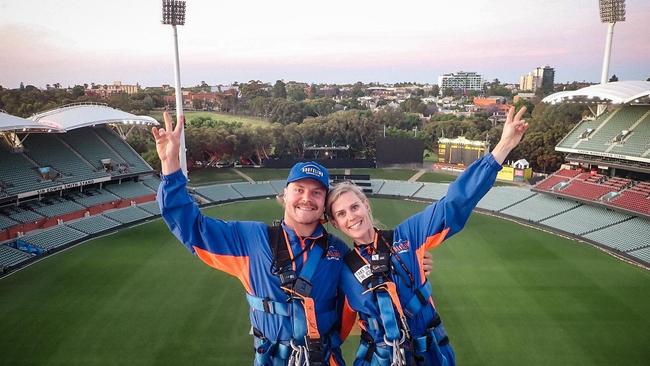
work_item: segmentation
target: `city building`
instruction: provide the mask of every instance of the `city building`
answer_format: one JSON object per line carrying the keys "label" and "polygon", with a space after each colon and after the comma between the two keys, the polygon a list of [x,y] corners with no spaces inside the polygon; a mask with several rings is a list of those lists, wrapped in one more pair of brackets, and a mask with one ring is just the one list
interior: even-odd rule
{"label": "city building", "polygon": [[527,74],[520,77],[520,91],[530,91],[534,92],[540,89],[546,94],[553,91],[554,81],[554,76],[555,72],[553,68],[548,66],[542,67],[538,67],[532,71]]}
{"label": "city building", "polygon": [[462,91],[464,94],[468,91],[482,91],[484,82],[481,75],[480,75],[475,72],[468,72],[460,71],[455,73],[444,74],[438,77],[439,94],[443,95],[445,89],[451,89],[455,91]]}
{"label": "city building", "polygon": [[118,93],[134,94],[138,93],[141,89],[140,85],[136,83],[135,85],[130,85],[124,84],[120,81],[115,81],[110,85],[98,85],[93,89],[91,90],[92,94],[97,94],[103,97]]}

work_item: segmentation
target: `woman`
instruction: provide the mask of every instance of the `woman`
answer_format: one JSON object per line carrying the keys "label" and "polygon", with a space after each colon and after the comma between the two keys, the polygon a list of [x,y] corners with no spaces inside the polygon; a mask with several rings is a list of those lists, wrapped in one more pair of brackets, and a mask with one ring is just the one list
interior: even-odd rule
{"label": "woman", "polygon": [[455,357],[431,296],[431,290],[423,271],[423,257],[425,252],[462,229],[476,205],[492,186],[503,163],[509,152],[517,146],[528,126],[521,118],[525,111],[523,107],[516,115],[511,107],[499,142],[491,153],[475,161],[450,185],[446,196],[406,220],[390,231],[378,231],[374,225],[369,202],[362,190],[350,183],[339,184],[330,191],[327,202],[327,211],[333,225],[354,241],[354,248],[345,257],[347,267],[343,272],[342,285],[351,308],[359,313],[362,336],[354,365],[455,365]]}

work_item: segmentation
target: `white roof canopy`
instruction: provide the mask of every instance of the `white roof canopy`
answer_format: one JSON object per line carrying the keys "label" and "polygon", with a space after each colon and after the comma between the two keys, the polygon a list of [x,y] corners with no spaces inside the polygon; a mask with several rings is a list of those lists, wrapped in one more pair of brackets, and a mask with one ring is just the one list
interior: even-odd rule
{"label": "white roof canopy", "polygon": [[57,132],[65,132],[57,126],[49,126],[42,124],[40,124],[30,120],[15,116],[2,112],[0,112],[0,132],[11,131],[32,131]]}
{"label": "white roof canopy", "polygon": [[135,125],[139,124],[144,125],[160,125],[154,118],[147,116],[139,116],[103,105],[97,104],[75,104],[48,111],[31,116],[29,119],[42,125],[55,126],[67,131],[83,127],[112,123],[127,124]]}
{"label": "white roof canopy", "polygon": [[637,103],[641,103],[645,104],[650,103],[650,82],[646,81],[620,81],[594,85],[573,91],[563,91],[552,94],[544,98],[542,102],[554,104],[565,102],[590,103],[598,104],[603,103],[620,104]]}

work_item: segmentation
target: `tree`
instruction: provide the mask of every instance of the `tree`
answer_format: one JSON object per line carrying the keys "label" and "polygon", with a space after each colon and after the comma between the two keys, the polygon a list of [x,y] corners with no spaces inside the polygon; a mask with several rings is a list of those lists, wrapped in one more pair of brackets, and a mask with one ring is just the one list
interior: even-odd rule
{"label": "tree", "polygon": [[363,88],[363,83],[359,81],[360,82],[355,83],[351,91],[351,97],[355,99],[361,97],[365,96],[365,92]]}
{"label": "tree", "polygon": [[303,88],[301,87],[293,87],[288,90],[287,95],[289,100],[296,101],[301,101],[305,100],[307,96]]}
{"label": "tree", "polygon": [[266,84],[265,84],[258,80],[252,80],[247,83],[240,84],[240,90],[242,98],[248,100],[258,96],[266,97],[270,96],[266,88]]}
{"label": "tree", "polygon": [[430,96],[434,96],[434,97],[439,95],[440,89],[438,85],[437,84],[433,84],[435,85],[432,85],[432,90],[431,88]]}
{"label": "tree", "polygon": [[312,83],[310,86],[309,98],[317,98],[318,94],[318,89],[317,85]]}
{"label": "tree", "polygon": [[423,114],[426,110],[427,106],[423,103],[422,103],[421,99],[412,97],[407,99],[401,104],[401,106],[402,110],[407,113],[419,113]]}
{"label": "tree", "polygon": [[617,76],[614,73],[611,78],[610,77],[609,82],[617,82],[619,80]]}
{"label": "tree", "polygon": [[286,99],[287,95],[287,92],[285,83],[281,80],[277,80],[273,87],[272,94],[273,98],[279,98]]}

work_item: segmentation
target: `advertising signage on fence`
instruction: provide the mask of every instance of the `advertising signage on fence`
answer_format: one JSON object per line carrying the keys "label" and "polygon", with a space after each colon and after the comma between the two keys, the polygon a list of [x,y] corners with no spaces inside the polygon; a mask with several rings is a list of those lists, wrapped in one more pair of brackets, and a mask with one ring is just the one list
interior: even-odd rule
{"label": "advertising signage on fence", "polygon": [[53,187],[50,187],[34,191],[27,192],[21,193],[16,196],[19,198],[23,198],[62,190],[103,182],[110,181],[112,177],[104,177],[102,178],[82,181],[65,184]]}

